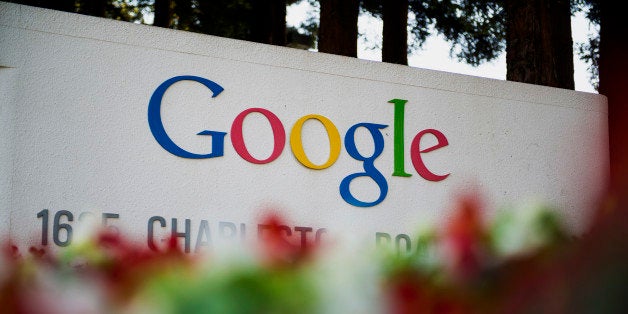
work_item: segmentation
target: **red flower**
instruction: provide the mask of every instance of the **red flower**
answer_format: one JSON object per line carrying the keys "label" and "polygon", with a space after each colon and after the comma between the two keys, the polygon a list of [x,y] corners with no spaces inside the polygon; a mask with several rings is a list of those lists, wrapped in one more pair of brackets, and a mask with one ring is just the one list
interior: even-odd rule
{"label": "red flower", "polygon": [[480,215],[480,208],[478,198],[466,196],[460,199],[457,209],[452,218],[448,222],[444,230],[443,239],[443,243],[445,251],[445,260],[449,270],[456,280],[460,280],[464,282],[472,279],[479,274],[482,266],[483,258],[485,251],[485,237],[483,224]]}
{"label": "red flower", "polygon": [[303,241],[290,236],[291,230],[284,222],[284,221],[277,213],[272,213],[262,220],[259,231],[259,238],[262,251],[262,257],[271,267],[288,267],[296,265],[305,261],[311,256],[315,248],[313,241]]}

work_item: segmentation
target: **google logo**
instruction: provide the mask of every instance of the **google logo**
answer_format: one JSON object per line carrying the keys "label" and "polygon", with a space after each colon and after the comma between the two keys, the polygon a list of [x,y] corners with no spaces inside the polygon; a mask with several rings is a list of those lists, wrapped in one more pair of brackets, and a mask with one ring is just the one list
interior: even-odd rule
{"label": "google logo", "polygon": [[[341,197],[349,204],[360,207],[370,207],[381,203],[386,197],[388,190],[388,184],[383,174],[374,166],[374,162],[384,150],[384,138],[381,132],[387,125],[363,122],[350,126],[344,137],[344,146],[346,151],[354,160],[362,162],[364,171],[348,175],[340,182],[339,189]],[[242,159],[255,164],[266,164],[275,160],[282,154],[286,141],[286,133],[284,125],[274,113],[264,108],[247,108],[235,117],[231,126],[230,137],[233,148]],[[316,170],[326,169],[333,165],[339,157],[342,147],[340,134],[333,122],[323,115],[309,114],[298,119],[291,128],[289,140],[292,152],[297,161],[305,167]],[[163,96],[169,87],[180,81],[195,81],[205,86],[213,93],[212,97],[216,97],[225,89],[213,81],[197,76],[176,76],[165,81],[157,87],[150,99],[148,107],[148,123],[155,140],[167,151],[182,158],[201,159],[220,157],[224,155],[224,139],[227,133],[221,131],[203,130],[196,135],[210,136],[212,140],[211,152],[204,154],[192,153],[174,143],[165,131],[161,116],[161,104]],[[448,140],[443,133],[435,129],[426,129],[417,133],[411,142],[410,153],[412,164],[419,175],[428,181],[442,181],[450,174],[438,175],[429,170],[423,161],[421,155],[448,146]],[[262,114],[268,121],[272,129],[274,146],[271,155],[264,159],[257,159],[249,153],[244,141],[242,129],[245,118],[252,113]],[[302,127],[307,120],[316,120],[323,125],[327,133],[330,147],[328,160],[321,164],[314,164],[308,157],[302,145]],[[404,108],[407,100],[393,99],[388,102],[394,105],[394,153],[393,176],[410,177],[411,175],[404,170]],[[379,186],[379,196],[374,202],[362,201],[353,196],[349,188],[352,181],[359,177],[369,177]],[[374,145],[374,150],[371,156],[364,156],[358,150],[355,143],[355,133],[358,128],[365,128],[370,135]],[[428,147],[421,147],[421,138],[429,134],[436,138],[436,144]]]}

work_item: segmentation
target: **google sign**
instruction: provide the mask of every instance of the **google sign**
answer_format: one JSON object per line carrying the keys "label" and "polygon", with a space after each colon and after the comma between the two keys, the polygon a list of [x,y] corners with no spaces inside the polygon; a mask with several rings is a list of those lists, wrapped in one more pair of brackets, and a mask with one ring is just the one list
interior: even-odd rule
{"label": "google sign", "polygon": [[[344,138],[344,147],[351,158],[362,163],[364,171],[348,175],[340,182],[339,189],[341,197],[349,204],[359,207],[369,207],[377,205],[385,199],[388,192],[388,184],[384,175],[375,167],[374,162],[384,150],[384,138],[381,131],[389,125],[364,122],[353,124],[346,132]],[[277,159],[283,152],[286,141],[286,133],[284,125],[277,115],[265,108],[248,108],[237,115],[233,120],[230,132],[230,138],[234,149],[242,159],[254,164],[267,164]],[[290,148],[297,161],[305,167],[315,170],[327,169],[335,163],[340,154],[342,145],[339,131],[333,122],[327,117],[317,114],[309,114],[297,119],[290,131]],[[167,151],[176,156],[193,159],[205,159],[223,157],[226,131],[203,130],[195,135],[210,136],[212,142],[211,152],[201,154],[190,152],[176,144],[167,134],[162,121],[161,112],[161,101],[169,87],[180,81],[194,81],[206,86],[216,98],[225,89],[218,84],[205,78],[196,76],[176,76],[165,81],[157,87],[150,99],[148,107],[148,123],[155,140]],[[420,176],[429,181],[441,181],[447,178],[450,174],[435,174],[424,163],[421,155],[449,145],[446,135],[435,129],[426,129],[419,132],[414,136],[409,150],[413,167]],[[242,130],[245,118],[252,113],[259,113],[267,119],[272,129],[274,146],[271,155],[264,159],[259,159],[251,155],[246,146]],[[309,120],[316,120],[324,126],[329,142],[329,156],[325,163],[315,164],[308,157],[302,144],[302,130],[304,123]],[[389,101],[394,107],[394,151],[393,176],[410,177],[410,173],[406,172],[404,161],[404,108],[407,100],[393,99]],[[351,193],[350,186],[351,182],[358,177],[368,177],[376,183],[379,189],[379,197],[374,201],[364,201],[357,198]],[[356,132],[360,127],[366,129],[374,146],[373,155],[365,156],[357,149],[355,140]],[[436,144],[426,147],[421,147],[421,139],[428,134],[436,138]]]}
{"label": "google sign", "polygon": [[0,2],[0,179],[0,231],[26,251],[31,245],[68,246],[93,224],[128,234],[153,248],[162,248],[175,236],[187,252],[219,251],[258,239],[269,230],[261,220],[269,209],[287,217],[281,232],[300,244],[328,240],[348,248],[361,241],[390,244],[414,250],[417,241],[411,236],[417,226],[445,221],[458,193],[480,193],[489,214],[526,202],[542,201],[562,215],[572,231],[584,230],[588,211],[596,205],[608,179],[608,111],[605,96],[408,67],[152,27]]}

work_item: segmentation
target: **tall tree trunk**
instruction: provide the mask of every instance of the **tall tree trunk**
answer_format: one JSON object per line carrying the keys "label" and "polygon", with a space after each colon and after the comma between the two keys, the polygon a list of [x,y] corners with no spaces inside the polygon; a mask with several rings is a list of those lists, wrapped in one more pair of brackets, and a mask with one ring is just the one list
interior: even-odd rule
{"label": "tall tree trunk", "polygon": [[570,21],[571,17],[569,0],[505,0],[506,22],[506,37],[507,45],[506,49],[507,75],[507,80],[570,89],[574,89],[573,68],[573,46]]}
{"label": "tall tree trunk", "polygon": [[252,2],[253,4],[252,40],[258,42],[283,46],[286,44],[286,0],[256,0]]}
{"label": "tall tree trunk", "polygon": [[628,3],[624,1],[609,1],[601,0],[600,5],[600,48],[599,71],[599,90],[600,94],[606,95],[608,100],[609,137],[610,151],[611,187],[617,192],[624,192],[628,185],[628,57],[628,26],[624,16],[628,9]]}
{"label": "tall tree trunk", "polygon": [[155,0],[154,5],[154,20],[153,25],[166,28],[170,27],[172,17],[171,4],[171,0]]}
{"label": "tall tree trunk", "polygon": [[75,1],[73,0],[56,0],[54,1],[42,1],[44,5],[44,7],[52,9],[64,11],[69,12],[74,12],[75,8]]}
{"label": "tall tree trunk", "polygon": [[174,29],[190,31],[194,30],[194,20],[197,18],[192,7],[192,0],[174,0],[175,5],[172,8],[172,14],[177,16],[177,20],[173,19],[171,21],[171,25]]}
{"label": "tall tree trunk", "polygon": [[80,8],[79,13],[95,16],[102,17],[106,17],[106,9],[108,1],[106,0],[80,0]]}
{"label": "tall tree trunk", "polygon": [[407,65],[408,64],[407,53],[407,35],[408,13],[409,0],[389,0],[387,1],[383,1],[382,7],[383,25],[383,36],[382,61],[385,62]]}
{"label": "tall tree trunk", "polygon": [[548,57],[552,60],[555,67],[553,74],[557,82],[555,87],[570,89],[575,89],[574,76],[573,49],[573,44],[571,24],[571,0],[548,0],[549,10],[549,15],[547,18],[547,22],[551,28],[551,38],[550,40],[552,55]]}
{"label": "tall tree trunk", "polygon": [[357,24],[359,9],[359,0],[320,0],[320,18],[318,46],[318,50],[321,52],[341,55],[353,57],[357,57],[357,45],[358,29]]}
{"label": "tall tree trunk", "polygon": [[[196,21],[190,21],[193,23],[190,24],[191,30],[207,34],[225,37],[234,37],[233,30],[236,26],[236,21],[232,20],[226,6],[225,1],[205,0],[198,0],[196,3],[196,10],[192,9],[194,1],[188,1],[191,10],[190,13],[196,15]],[[230,25],[226,25],[225,20],[227,20]],[[223,17],[225,18],[216,18],[216,16]]]}

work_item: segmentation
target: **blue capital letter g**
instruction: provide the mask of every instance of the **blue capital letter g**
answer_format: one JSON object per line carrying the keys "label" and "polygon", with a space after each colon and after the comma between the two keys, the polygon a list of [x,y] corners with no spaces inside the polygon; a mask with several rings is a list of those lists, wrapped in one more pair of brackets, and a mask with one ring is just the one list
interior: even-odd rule
{"label": "blue capital letter g", "polygon": [[223,156],[224,152],[224,142],[225,132],[210,131],[206,130],[199,133],[196,135],[208,135],[212,136],[212,152],[208,154],[197,154],[186,151],[174,143],[165,131],[161,117],[161,105],[162,99],[167,89],[176,82],[187,80],[194,81],[202,84],[212,91],[212,98],[217,96],[224,90],[221,86],[214,82],[204,78],[195,76],[176,76],[165,81],[156,89],[150,99],[148,107],[148,121],[151,132],[158,143],[167,151],[177,156],[185,158],[198,159],[209,158]]}

